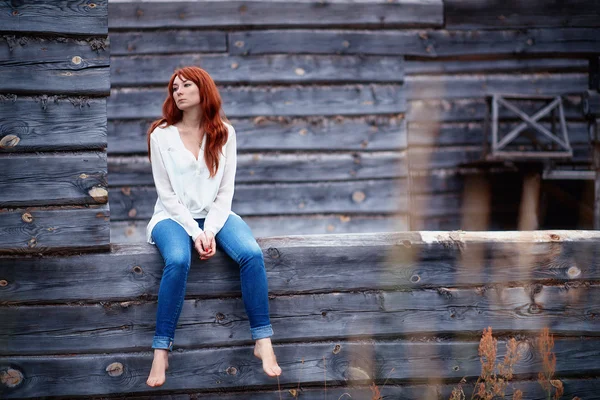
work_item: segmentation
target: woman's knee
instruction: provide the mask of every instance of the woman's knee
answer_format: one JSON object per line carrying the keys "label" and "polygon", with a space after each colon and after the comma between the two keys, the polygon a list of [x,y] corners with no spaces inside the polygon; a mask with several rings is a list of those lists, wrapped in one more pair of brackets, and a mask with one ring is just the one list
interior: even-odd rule
{"label": "woman's knee", "polygon": [[247,263],[254,264],[261,266],[264,264],[262,249],[256,243],[254,246],[250,246],[244,249],[241,257],[242,261]]}
{"label": "woman's knee", "polygon": [[191,262],[191,258],[190,254],[186,251],[171,251],[168,255],[165,260],[165,264],[167,268],[173,269],[179,272],[183,272],[187,273],[189,270]]}

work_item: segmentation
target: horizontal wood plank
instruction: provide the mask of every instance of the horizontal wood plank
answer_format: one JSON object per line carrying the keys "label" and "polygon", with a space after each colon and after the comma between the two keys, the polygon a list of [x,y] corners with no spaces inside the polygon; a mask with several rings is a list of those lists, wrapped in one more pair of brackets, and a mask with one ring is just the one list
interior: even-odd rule
{"label": "horizontal wood plank", "polygon": [[[389,179],[358,181],[313,183],[249,184],[236,185],[236,191],[231,209],[243,216],[328,213],[355,213],[376,214],[402,212],[407,212],[406,195],[406,179]],[[157,197],[154,187],[141,187],[116,188],[108,192],[113,221],[126,220],[150,220]]]}
{"label": "horizontal wood plank", "polygon": [[12,207],[62,205],[95,204],[105,204],[108,200],[106,176],[107,172],[107,162],[106,153],[102,152],[86,152],[88,153],[30,155],[4,155],[0,157],[0,169],[4,172],[0,177],[0,192],[3,193],[0,202],[1,208]]}
{"label": "horizontal wood plank", "polygon": [[436,59],[410,59],[405,62],[405,74],[410,75],[435,74],[457,74],[480,73],[514,73],[518,72],[525,73],[548,72],[586,72],[588,67],[588,62],[586,58],[510,58],[506,56],[502,58],[492,59],[464,59],[448,58],[440,60]]}
{"label": "horizontal wood plank", "polygon": [[[536,333],[549,326],[556,335],[600,336],[600,322],[590,314],[595,311],[593,301],[600,298],[600,286],[562,287],[564,286],[517,287],[486,290],[474,289],[433,289],[398,292],[327,294],[275,297],[269,301],[270,318],[279,343],[372,338],[378,339],[428,335],[453,335],[477,338],[484,327],[491,327],[495,334]],[[154,336],[157,304],[153,302],[121,302],[121,303],[74,306],[38,306],[0,307],[0,319],[6,322],[0,327],[0,356],[18,356],[42,354],[66,354],[144,351]],[[229,299],[188,300],[184,302],[177,329],[176,348],[192,348],[249,345],[253,343],[242,299]],[[53,318],[39,319],[43,315],[52,315]],[[297,329],[298,326],[310,326],[310,329]]]}
{"label": "horizontal wood plank", "polygon": [[[363,233],[407,231],[409,227],[407,215],[397,215],[393,216],[387,215],[349,215],[339,214],[334,215],[282,216],[248,217],[244,217],[245,222],[249,225],[253,233],[257,237],[292,235],[335,234]],[[121,244],[126,243],[130,244],[146,242],[146,221],[113,221],[111,225],[111,243]]]}
{"label": "horizontal wood plank", "polygon": [[18,40],[10,37],[4,37],[5,46],[0,46],[0,91],[7,93],[26,94],[36,94],[40,93],[53,94],[84,95],[108,95],[110,91],[110,76],[108,44],[105,39],[92,39],[88,40],[43,38],[22,38]]}
{"label": "horizontal wood plank", "polygon": [[158,1],[147,3],[126,2],[120,1],[110,3],[111,17],[109,23],[110,29],[169,28],[203,28],[220,27],[224,28],[245,27],[321,27],[328,28],[332,26],[367,26],[376,28],[389,27],[424,26],[438,27],[443,24],[443,5],[441,0],[418,1],[402,0],[391,2],[383,0],[361,0],[350,2],[333,1],[325,3],[298,0],[284,1],[255,0],[251,1],[226,0],[198,1],[182,1],[178,2]]}
{"label": "horizontal wood plank", "polygon": [[[225,87],[220,89],[225,114],[229,117],[285,116],[325,116],[348,115],[391,114],[403,113],[406,109],[406,95],[402,85],[387,85],[315,86],[297,88],[293,87]],[[167,95],[167,87],[163,89],[120,89],[111,91],[107,107],[109,120],[122,119],[157,118],[161,115],[162,105]]]}
{"label": "horizontal wood plank", "polygon": [[[502,284],[558,283],[600,280],[600,264],[598,252],[599,233],[592,231],[538,231],[534,232],[419,232],[302,236],[258,239],[259,244],[263,250],[270,292],[274,294],[312,293],[367,290],[395,290],[438,287],[463,287]],[[53,303],[78,300],[93,301],[130,301],[135,298],[156,298],[164,265],[156,247],[148,244],[113,245],[110,253],[29,258],[0,257],[0,280],[6,281],[6,285],[0,287],[0,301],[7,303]],[[196,298],[240,296],[239,268],[221,250],[210,260],[204,263],[193,257],[187,285],[187,296]],[[16,214],[15,226],[25,225]],[[80,235],[74,235],[73,240],[86,240]]]}
{"label": "horizontal wood plank", "polygon": [[[4,210],[0,210],[0,253],[39,253],[51,251],[74,251],[89,250],[100,251],[107,250],[110,245],[110,229],[109,224],[110,214],[108,205],[100,205],[102,206],[50,208],[35,208]],[[20,265],[20,260],[15,265]]]}
{"label": "horizontal wood plank", "polygon": [[[352,382],[366,384],[374,381],[381,384],[387,379],[392,383],[407,383],[426,376],[437,381],[450,380],[457,382],[463,377],[473,379],[480,375],[481,365],[477,354],[478,342],[410,342],[406,341],[386,342],[379,341],[370,343],[330,342],[311,344],[275,345],[278,361],[288,373],[280,375],[279,383],[285,387],[300,384],[323,386],[325,378],[331,385]],[[101,395],[123,393],[141,393],[154,391],[145,384],[152,356],[150,352],[103,355],[48,357],[13,357],[0,359],[0,369],[4,371],[12,370],[20,384],[13,388],[2,386],[2,396],[8,398],[61,395],[66,396]],[[255,359],[249,347],[176,352],[172,354],[164,390],[222,390],[226,388],[250,389],[273,385],[273,381],[263,372],[259,361]],[[582,339],[556,339],[554,349],[557,359],[555,376],[594,376],[600,369],[592,362],[581,363],[581,358],[594,359],[600,355],[600,349],[596,340]],[[520,341],[521,359],[515,364],[514,372],[517,377],[535,378],[542,369],[542,359],[535,348],[537,342],[525,339]],[[506,350],[505,342],[498,341],[498,356],[502,357]]]}
{"label": "horizontal wood plank", "polygon": [[14,1],[0,3],[0,14],[3,16],[2,31],[25,33],[45,33],[80,35],[106,35],[108,31],[108,0],[96,0],[92,3],[82,0],[59,0],[50,2],[43,1],[25,2]]}
{"label": "horizontal wood plank", "polygon": [[[161,54],[177,53],[227,52],[227,35],[225,32],[213,31],[195,31],[183,30],[156,31],[138,32],[117,32],[111,31],[110,37],[111,43],[111,56],[126,55]],[[137,63],[136,69],[141,66]],[[187,60],[183,56],[181,60]],[[111,21],[114,19],[111,14]]]}
{"label": "horizontal wood plank", "polygon": [[[179,54],[130,57],[111,57],[111,83],[113,88],[149,85],[159,85],[166,86],[172,73],[178,68],[189,65],[195,65],[205,69],[218,84],[255,84],[266,83],[271,84],[290,83],[372,83],[385,82],[402,83],[404,76],[404,61],[402,56],[390,57],[367,56],[307,55],[232,56],[215,54],[205,55],[186,55]],[[585,65],[583,70],[587,72],[587,60],[581,60]]]}
{"label": "horizontal wood plank", "polygon": [[[302,118],[280,117],[261,117],[229,120],[236,130],[238,153],[253,151],[318,151],[326,150],[350,151],[354,150],[367,151],[394,151],[406,148],[407,133],[405,120],[399,115],[394,116],[336,117],[306,117]],[[146,133],[150,125],[150,120],[117,120],[107,122],[110,135],[108,150],[109,155],[139,153],[147,153]]]}
{"label": "horizontal wood plank", "polygon": [[506,2],[500,2],[493,0],[486,0],[475,2],[467,2],[459,0],[446,0],[444,3],[445,27],[455,29],[497,29],[543,27],[600,27],[600,5],[595,0],[573,0],[566,3],[559,0],[535,0],[531,1],[521,0]]}
{"label": "horizontal wood plank", "polygon": [[60,98],[56,96],[21,97],[13,96],[0,96],[0,153],[33,152],[41,151],[88,150],[102,150],[107,148],[106,99],[90,98]]}
{"label": "horizontal wood plank", "polygon": [[[331,154],[319,153],[269,154],[246,154],[238,155],[237,162],[236,183],[243,183],[314,182],[323,181],[340,181],[362,179],[398,178],[407,176],[407,167],[404,153],[335,153]],[[129,186],[154,185],[150,163],[147,157],[110,157],[108,165],[109,176],[108,180],[111,187],[120,186]]]}
{"label": "horizontal wood plank", "polygon": [[319,30],[272,30],[235,32],[229,33],[229,53],[238,55],[288,53],[396,55],[431,57],[476,55],[565,54],[597,53],[600,49],[600,30],[595,28],[562,28],[558,29],[496,30],[469,31],[449,30],[349,31]]}
{"label": "horizontal wood plank", "polygon": [[[452,122],[473,122],[478,121],[483,122],[486,114],[486,107],[485,100],[481,98],[479,99],[439,99],[413,100],[408,102],[409,108],[405,116],[409,122],[416,121],[431,122],[435,121]],[[565,118],[575,120],[583,120],[584,116],[582,111],[581,96],[572,95],[574,96],[562,96]],[[538,101],[519,101],[521,111],[531,115],[538,111],[543,107],[543,103]],[[502,106],[499,110],[499,118],[506,120],[517,120],[516,114]]]}

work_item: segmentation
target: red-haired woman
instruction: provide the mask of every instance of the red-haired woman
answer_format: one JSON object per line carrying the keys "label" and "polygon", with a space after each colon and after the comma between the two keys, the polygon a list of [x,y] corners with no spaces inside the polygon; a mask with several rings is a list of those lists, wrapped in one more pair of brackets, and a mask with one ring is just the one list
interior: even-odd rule
{"label": "red-haired woman", "polygon": [[221,99],[215,84],[207,72],[197,67],[185,67],[175,72],[170,80],[168,88],[169,93],[163,105],[163,117],[153,123],[148,132],[148,148],[158,197],[152,218],[147,227],[147,241],[157,245],[165,264],[159,291],[156,328],[153,341],[154,357],[147,384],[154,387],[162,385],[165,381],[165,372],[168,367],[168,351],[172,350],[176,325],[183,305],[187,278],[191,262],[192,248],[197,251],[201,260],[212,258],[217,246],[239,264],[243,300],[250,324],[252,338],[255,342],[254,355],[261,359],[264,371],[270,376],[280,375],[281,370],[276,361],[270,338],[273,333],[269,317],[267,279],[261,250],[245,222],[231,211],[236,165],[236,136],[234,128],[222,120]]}

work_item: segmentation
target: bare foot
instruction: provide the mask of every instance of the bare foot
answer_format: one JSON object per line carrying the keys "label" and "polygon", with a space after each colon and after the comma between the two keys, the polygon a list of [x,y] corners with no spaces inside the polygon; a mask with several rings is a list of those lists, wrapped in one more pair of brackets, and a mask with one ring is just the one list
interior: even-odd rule
{"label": "bare foot", "polygon": [[165,383],[166,379],[165,371],[168,369],[168,351],[163,349],[154,349],[154,357],[151,370],[148,378],[146,382],[148,386],[153,387],[157,387],[161,386]]}
{"label": "bare foot", "polygon": [[270,338],[263,338],[265,339],[260,339],[255,342],[254,355],[258,358],[262,360],[263,368],[266,374],[272,377],[279,376],[282,372],[277,362],[273,349]]}

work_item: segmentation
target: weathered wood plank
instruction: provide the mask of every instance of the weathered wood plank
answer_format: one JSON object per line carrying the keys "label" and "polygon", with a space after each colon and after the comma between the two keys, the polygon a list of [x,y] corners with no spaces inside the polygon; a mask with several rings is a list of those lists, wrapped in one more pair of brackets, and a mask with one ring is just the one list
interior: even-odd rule
{"label": "weathered wood plank", "polygon": [[[256,237],[280,236],[289,235],[336,234],[387,232],[407,231],[409,227],[408,220],[406,215],[320,215],[309,215],[305,216],[277,216],[255,217],[243,217]],[[113,221],[111,225],[111,243],[126,243],[130,244],[146,242],[146,221]]]}
{"label": "weathered wood plank", "polygon": [[557,95],[580,94],[587,89],[587,74],[575,73],[563,74],[532,74],[506,75],[500,74],[478,75],[460,75],[432,76],[426,75],[420,76],[407,76],[405,83],[406,96],[410,100],[482,97],[495,93],[527,94],[534,95]]}
{"label": "weathered wood plank", "polygon": [[[111,31],[110,37],[111,41],[111,56],[122,55],[164,54],[175,53],[221,52],[227,52],[227,36],[225,32],[211,31],[202,31],[177,30],[173,31],[122,32],[115,32]],[[135,70],[142,65],[137,64]],[[187,59],[183,55],[182,60]],[[111,21],[114,19],[111,14]]]}
{"label": "weathered wood plank", "polygon": [[[591,315],[596,311],[595,304],[600,297],[600,286],[565,287],[539,285],[532,287],[516,287],[485,290],[475,289],[433,289],[397,292],[329,294],[274,297],[269,303],[271,321],[279,342],[308,342],[312,341],[374,338],[378,339],[428,335],[452,335],[478,337],[484,327],[492,327],[495,334],[535,333],[549,326],[556,335],[600,336],[600,323]],[[6,322],[0,326],[0,356],[18,356],[42,354],[68,354],[143,351],[153,340],[156,317],[156,303],[123,302],[119,303],[72,306],[38,306],[0,307],[0,319]],[[188,300],[184,302],[177,330],[176,348],[216,347],[253,344],[242,299],[227,299]],[[298,326],[310,326],[310,329],[297,329]],[[53,318],[39,318],[43,315],[53,315]]]}
{"label": "weathered wood plank", "polygon": [[[62,250],[105,250],[109,248],[110,240],[109,220],[110,216],[108,205],[77,208],[73,207],[65,208],[32,208],[12,210],[0,210],[0,253],[37,253]],[[20,258],[18,262],[12,262],[16,268],[24,258]]]}
{"label": "weathered wood plank", "polygon": [[[512,284],[553,283],[600,280],[599,233],[592,231],[538,231],[534,232],[419,232],[302,236],[258,239],[263,250],[271,294],[316,293],[336,291],[395,290],[434,287],[478,286],[494,284]],[[154,246],[146,244],[113,246],[111,253],[97,253],[78,256],[58,256],[39,258],[0,257],[0,280],[6,281],[6,285],[0,286],[0,301],[9,303],[84,301],[129,301],[133,298],[156,298],[164,265],[160,255]],[[211,259],[204,263],[193,257],[187,285],[187,296],[206,297],[240,296],[239,268],[220,251]],[[15,226],[24,225],[17,213]],[[73,240],[85,240],[78,235]]]}
{"label": "weathered wood plank", "polygon": [[[404,61],[402,56],[390,57],[371,56],[305,55],[239,56],[214,54],[208,55],[184,55],[178,54],[165,56],[161,55],[133,57],[111,57],[111,83],[113,88],[119,87],[153,85],[167,85],[170,77],[175,69],[188,65],[196,65],[206,70],[218,84],[297,83],[369,83],[387,82],[402,83],[404,76]],[[587,60],[580,60],[584,65],[582,71],[587,72]]]}
{"label": "weathered wood plank", "polygon": [[[323,116],[346,115],[397,114],[406,111],[406,91],[402,85],[387,85],[317,86],[296,88],[292,87],[225,87],[220,89],[225,113],[230,117],[281,116]],[[124,89],[112,90],[107,106],[109,119],[127,119],[156,118],[161,115],[161,108],[167,93],[166,89]]]}
{"label": "weathered wood plank", "polygon": [[489,212],[505,214],[510,213],[518,216],[520,192],[507,193],[503,191],[494,188],[494,205],[477,201],[470,201],[461,193],[451,193],[421,194],[413,195],[411,199],[418,207],[411,208],[411,215],[414,215],[418,219],[422,218],[441,217],[455,215],[462,215],[466,217],[469,214],[484,216]]}
{"label": "weathered wood plank", "polygon": [[[244,400],[276,400],[296,398],[297,394],[311,400],[344,399],[348,398],[363,399],[370,399],[373,395],[373,388],[352,384],[350,388],[346,386],[338,387],[328,381],[326,390],[323,382],[322,387],[315,388],[300,386],[293,386],[270,391],[243,391]],[[379,385],[380,394],[386,398],[412,400],[435,399],[447,399],[451,397],[453,390],[458,384],[436,384],[432,383],[419,385],[415,384],[394,385],[388,382],[384,385]],[[600,383],[599,378],[583,379],[566,379],[562,378],[564,397],[570,399],[576,396],[588,400],[600,400],[600,395],[596,389]],[[195,393],[160,395],[146,395],[127,397],[131,400],[172,400],[207,399],[232,400],[240,398],[240,392],[226,393],[200,393]],[[506,389],[506,397],[511,399],[515,389],[522,390],[522,400],[539,400],[548,395],[537,381],[521,381],[513,379]],[[475,380],[462,385],[465,394],[469,399],[475,385]]]}
{"label": "weathered wood plank", "polygon": [[4,155],[0,157],[0,170],[4,171],[0,178],[0,191],[3,195],[0,199],[0,207],[12,207],[35,206],[89,204],[105,204],[108,200],[106,176],[107,172],[107,162],[106,153],[102,152],[86,152],[88,153],[31,155],[27,154],[11,155]]}
{"label": "weathered wood plank", "polygon": [[443,6],[440,0],[417,1],[411,0],[402,0],[391,2],[383,0],[361,0],[349,2],[332,1],[325,3],[298,0],[284,1],[254,0],[250,1],[228,0],[213,0],[211,1],[182,1],[173,3],[169,1],[156,1],[149,3],[143,3],[118,1],[109,3],[111,16],[109,23],[110,29],[169,28],[201,28],[220,27],[224,28],[243,27],[300,27],[365,26],[377,28],[384,28],[414,26],[424,26],[437,27],[443,25]]}
{"label": "weathered wood plank", "polygon": [[[327,117],[291,118],[285,117],[258,117],[250,119],[230,119],[231,123],[236,130],[238,153],[253,151],[303,151],[326,150],[350,151],[354,150],[367,151],[394,151],[406,148],[407,133],[405,120],[399,116]],[[141,120],[116,120],[107,122],[110,135],[108,150],[109,155],[137,153],[147,153],[146,132],[152,121]]]}
{"label": "weathered wood plank", "polygon": [[[428,377],[437,381],[450,380],[457,382],[463,377],[473,379],[480,375],[481,366],[477,352],[478,342],[418,342],[396,341],[367,343],[335,342],[312,344],[289,344],[274,346],[279,362],[287,372],[278,379],[281,385],[295,386],[299,383],[317,386],[324,384],[324,380],[334,385],[349,382],[366,384],[372,381],[382,384],[387,379],[392,383],[408,382]],[[104,395],[114,393],[142,393],[152,391],[145,383],[152,356],[150,352],[127,354],[49,357],[14,357],[1,359],[0,368],[4,371],[12,370],[23,377],[16,388],[2,387],[2,395],[7,398],[46,396]],[[263,373],[259,361],[255,359],[249,347],[189,351],[173,353],[170,358],[170,365],[164,390],[222,390],[226,388],[250,389],[273,385],[273,380]],[[554,349],[557,359],[555,376],[595,376],[600,370],[595,362],[580,362],[583,357],[589,360],[600,356],[600,349],[596,340],[576,339],[556,339]],[[535,342],[531,339],[521,340],[522,359],[514,367],[515,376],[535,378],[542,369],[542,359],[535,349]],[[505,342],[498,341],[498,356],[502,357],[505,352]],[[106,368],[116,362],[121,364],[116,369]]]}
{"label": "weathered wood plank", "polygon": [[[435,121],[454,122],[472,122],[479,121],[483,122],[486,112],[485,99],[428,99],[426,100],[413,100],[408,102],[409,106],[406,117],[409,122],[416,121],[431,122]],[[565,118],[575,120],[583,120],[583,116],[581,104],[581,96],[562,96],[563,100],[563,106],[565,113]],[[540,102],[532,102],[524,101],[519,103],[521,110],[530,115],[533,114],[542,107]],[[504,120],[513,120],[517,118],[512,112],[502,107],[499,111],[499,117]]]}
{"label": "weathered wood plank", "polygon": [[8,36],[2,36],[0,41],[5,43],[0,49],[0,91],[7,93],[30,94],[45,93],[78,95],[108,95],[110,91],[110,66],[107,42],[103,39],[95,39],[83,40],[63,38],[29,38],[25,37],[18,39]]}
{"label": "weathered wood plank", "polygon": [[454,58],[442,59],[444,60],[432,59],[410,59],[405,62],[405,74],[410,75],[435,74],[454,74],[477,73],[511,73],[520,72],[525,73],[548,72],[586,72],[588,68],[588,63],[586,58],[506,58],[489,60],[469,59],[464,59],[458,60]]}
{"label": "weathered wood plank", "polygon": [[0,153],[13,153],[20,152],[68,150],[104,150],[107,146],[106,99],[90,98],[60,98],[56,96],[40,96],[33,98],[10,96],[0,96]]}
{"label": "weathered wood plank", "polygon": [[285,53],[339,54],[401,55],[431,57],[478,55],[553,54],[570,54],[597,53],[600,49],[600,30],[592,28],[563,28],[559,29],[540,29],[484,31],[436,30],[432,31],[416,30],[384,31],[282,30],[249,31],[229,33],[229,53],[237,55]]}
{"label": "weathered wood plank", "polygon": [[92,3],[81,0],[62,0],[49,2],[39,0],[25,2],[13,1],[0,3],[0,15],[3,15],[2,26],[3,31],[26,33],[32,32],[39,33],[69,34],[76,35],[106,35],[108,31],[108,0],[96,0]]}
{"label": "weathered wood plank", "polygon": [[[407,176],[407,167],[404,153],[380,152],[376,153],[329,153],[261,154],[248,154],[238,155],[236,179],[236,183],[256,183],[338,181],[362,179],[398,178]],[[146,156],[141,157],[110,158],[108,164],[109,174],[108,178],[110,186],[129,186],[154,185],[151,169],[151,165]]]}
{"label": "weathered wood plank", "polygon": [[600,117],[600,93],[593,90],[589,90],[584,93],[583,99],[583,112],[587,117],[595,119]]}
{"label": "weathered wood plank", "polygon": [[528,1],[522,0],[507,2],[492,0],[469,2],[458,0],[445,0],[445,27],[455,29],[478,29],[482,28],[493,29],[543,27],[600,27],[600,7],[597,1],[591,0],[576,0],[565,3],[559,0],[538,0]]}
{"label": "weathered wood plank", "polygon": [[[328,213],[355,213],[376,214],[402,212],[407,211],[406,196],[406,179],[384,179],[380,180],[312,183],[260,184],[253,185],[245,184],[237,185],[232,207],[235,212],[243,216],[254,215],[274,215]],[[157,196],[154,187],[124,187],[120,190],[114,189],[109,192],[109,199],[113,221],[151,218]]]}

